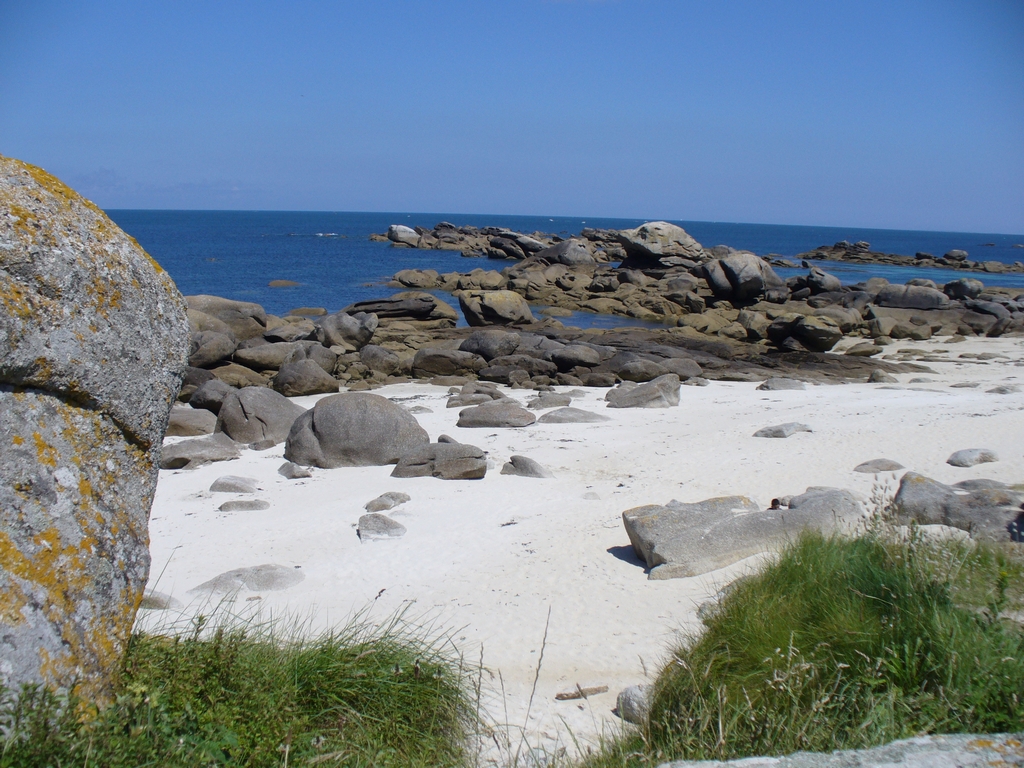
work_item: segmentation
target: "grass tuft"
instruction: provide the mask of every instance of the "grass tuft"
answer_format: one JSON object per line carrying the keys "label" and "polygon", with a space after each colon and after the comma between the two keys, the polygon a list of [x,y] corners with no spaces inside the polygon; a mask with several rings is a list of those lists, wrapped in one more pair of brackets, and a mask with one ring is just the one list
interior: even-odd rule
{"label": "grass tuft", "polygon": [[1021,604],[1024,567],[1014,548],[953,541],[929,541],[916,532],[901,536],[879,529],[853,539],[805,533],[756,575],[737,582],[706,619],[704,633],[673,653],[656,683],[648,724],[607,747],[589,766],[653,765],[668,759],[733,759],[747,756],[862,748],[925,733],[987,733],[1020,731],[1024,725],[1024,632],[1006,615]]}
{"label": "grass tuft", "polygon": [[171,635],[137,633],[131,638],[114,704],[101,711],[87,703],[34,687],[0,693],[0,766],[138,767],[143,766],[455,766],[464,764],[467,735],[474,718],[468,694],[468,672],[459,660],[396,619],[378,629],[356,622],[344,630],[296,639],[277,637],[273,625],[246,624],[211,628],[199,617],[188,633]]}

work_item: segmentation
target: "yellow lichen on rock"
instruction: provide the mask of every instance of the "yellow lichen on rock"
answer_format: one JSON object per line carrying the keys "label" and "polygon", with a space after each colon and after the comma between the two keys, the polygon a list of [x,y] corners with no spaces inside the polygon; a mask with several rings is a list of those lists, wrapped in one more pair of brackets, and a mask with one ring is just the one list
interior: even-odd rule
{"label": "yellow lichen on rock", "polygon": [[102,703],[127,642],[149,573],[148,516],[156,481],[155,460],[187,360],[188,329],[184,302],[168,275],[99,209],[44,170],[0,155],[0,335],[8,346],[0,365],[0,495],[0,685],[16,689],[25,682],[75,689],[84,696]]}

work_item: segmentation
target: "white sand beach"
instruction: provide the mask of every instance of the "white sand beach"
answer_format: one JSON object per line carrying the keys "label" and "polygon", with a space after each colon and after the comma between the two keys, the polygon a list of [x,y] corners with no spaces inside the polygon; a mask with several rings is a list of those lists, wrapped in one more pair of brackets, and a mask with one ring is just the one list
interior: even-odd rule
{"label": "white sand beach", "polygon": [[[285,444],[193,470],[162,471],[151,516],[152,590],[173,596],[192,614],[207,600],[190,596],[187,591],[227,570],[268,563],[301,569],[305,580],[288,590],[238,593],[232,609],[305,619],[315,628],[344,623],[360,610],[379,621],[404,610],[406,619],[445,630],[469,661],[484,660],[485,716],[493,723],[508,723],[514,740],[525,723],[529,743],[574,749],[622,726],[612,713],[617,692],[627,685],[651,681],[671,645],[699,628],[695,609],[756,558],[695,578],[651,581],[630,547],[620,513],[637,505],[741,494],[767,507],[773,497],[802,493],[808,486],[846,487],[868,501],[874,485],[884,483],[894,493],[902,471],[876,476],[852,471],[859,462],[885,457],[945,484],[975,478],[1024,483],[1024,338],[895,342],[884,354],[912,348],[950,362],[924,362],[934,373],[899,374],[899,384],[808,385],[804,391],[757,391],[757,383],[723,382],[681,387],[680,406],[666,409],[606,409],[605,390],[590,388],[572,406],[609,415],[611,421],[595,424],[537,424],[521,429],[467,429],[455,427],[459,409],[445,407],[449,389],[422,383],[391,385],[375,391],[402,404],[426,406],[432,412],[416,414],[433,441],[443,433],[486,450],[493,465],[483,480],[394,479],[391,466],[313,470],[310,479],[288,480],[279,474]],[[354,528],[366,502],[389,490],[408,493],[412,500],[386,513],[409,529],[402,539],[360,541]],[[256,478],[268,510],[224,513],[217,508],[235,495],[208,491],[215,479],[228,474]],[[555,479],[537,479],[499,474],[512,454],[526,455],[550,469]],[[1000,460],[964,469],[946,464],[948,455],[964,448],[991,448]],[[793,421],[806,423],[813,431],[778,440],[752,437],[759,428]],[[608,692],[580,700],[556,701],[555,694],[578,685],[608,685]],[[159,626],[174,611],[144,611],[139,621]],[[526,715],[541,651],[544,659],[528,721]],[[501,388],[511,397],[525,403],[534,392]],[[1016,383],[1020,390],[1001,395],[987,390]],[[318,398],[297,398],[308,409]]]}

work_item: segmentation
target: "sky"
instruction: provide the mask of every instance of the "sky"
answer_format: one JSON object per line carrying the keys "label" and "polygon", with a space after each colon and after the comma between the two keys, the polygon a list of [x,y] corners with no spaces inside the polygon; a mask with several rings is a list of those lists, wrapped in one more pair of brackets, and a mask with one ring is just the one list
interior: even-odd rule
{"label": "sky", "polygon": [[1007,233],[1024,233],[1024,0],[455,0],[129,1],[0,0],[0,153],[42,166],[105,208],[393,211],[589,216]]}

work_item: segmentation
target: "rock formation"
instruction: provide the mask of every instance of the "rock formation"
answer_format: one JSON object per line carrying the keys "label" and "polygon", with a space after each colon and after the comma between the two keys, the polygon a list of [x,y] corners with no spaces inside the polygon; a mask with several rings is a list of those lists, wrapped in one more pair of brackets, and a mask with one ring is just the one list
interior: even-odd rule
{"label": "rock formation", "polygon": [[98,701],[109,693],[110,676],[120,662],[149,574],[148,517],[156,483],[160,449],[171,406],[181,385],[189,352],[185,304],[169,276],[97,207],[41,169],[0,156],[0,345],[5,350],[0,367],[0,672],[0,684],[16,689],[27,682],[68,689]]}

